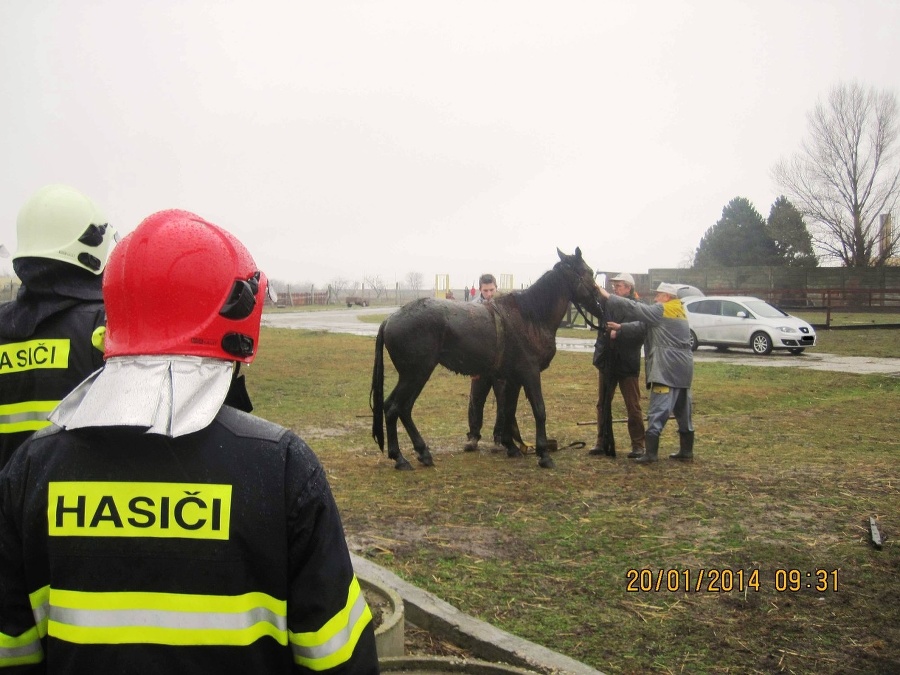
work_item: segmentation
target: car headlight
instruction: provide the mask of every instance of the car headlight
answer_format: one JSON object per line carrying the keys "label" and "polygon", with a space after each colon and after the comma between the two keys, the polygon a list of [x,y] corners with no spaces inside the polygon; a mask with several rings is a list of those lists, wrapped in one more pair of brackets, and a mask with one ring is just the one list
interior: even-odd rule
{"label": "car headlight", "polygon": [[798,333],[799,332],[796,328],[788,326],[782,326],[777,329],[783,333],[790,334]]}

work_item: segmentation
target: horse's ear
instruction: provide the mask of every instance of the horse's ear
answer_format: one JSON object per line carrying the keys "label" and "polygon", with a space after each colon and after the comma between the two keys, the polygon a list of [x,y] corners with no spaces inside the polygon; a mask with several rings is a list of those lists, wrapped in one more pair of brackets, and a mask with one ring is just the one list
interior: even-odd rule
{"label": "horse's ear", "polygon": [[558,248],[557,249],[558,255],[561,261],[564,261],[566,257],[564,253]]}
{"label": "horse's ear", "polygon": [[580,248],[581,247],[576,247],[575,254],[576,258],[580,260],[582,259],[582,254]]}

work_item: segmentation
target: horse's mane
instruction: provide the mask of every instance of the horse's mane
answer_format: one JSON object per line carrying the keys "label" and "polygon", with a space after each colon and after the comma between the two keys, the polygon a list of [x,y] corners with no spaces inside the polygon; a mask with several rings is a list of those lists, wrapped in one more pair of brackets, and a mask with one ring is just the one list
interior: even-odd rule
{"label": "horse's mane", "polygon": [[533,284],[526,289],[514,291],[495,300],[499,304],[506,298],[512,298],[523,316],[533,318],[545,315],[548,308],[552,306],[560,296],[566,294],[565,284],[566,282],[561,272],[557,269],[558,264],[552,269],[547,271]]}

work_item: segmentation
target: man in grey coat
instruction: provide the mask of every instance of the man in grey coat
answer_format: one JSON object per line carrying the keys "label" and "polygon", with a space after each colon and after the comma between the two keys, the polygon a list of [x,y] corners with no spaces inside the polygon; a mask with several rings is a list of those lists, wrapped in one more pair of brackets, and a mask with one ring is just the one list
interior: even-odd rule
{"label": "man in grey coat", "polygon": [[626,318],[643,322],[648,328],[645,344],[645,360],[646,382],[650,391],[646,437],[646,452],[634,460],[639,463],[649,463],[658,461],[659,437],[670,415],[674,415],[679,430],[680,448],[678,452],[669,455],[670,459],[693,460],[694,430],[691,417],[692,409],[691,387],[693,374],[693,356],[690,348],[689,327],[686,311],[674,285],[662,282],[656,289],[655,305],[646,305],[613,295],[601,287],[600,292],[607,300],[609,309],[621,310]]}

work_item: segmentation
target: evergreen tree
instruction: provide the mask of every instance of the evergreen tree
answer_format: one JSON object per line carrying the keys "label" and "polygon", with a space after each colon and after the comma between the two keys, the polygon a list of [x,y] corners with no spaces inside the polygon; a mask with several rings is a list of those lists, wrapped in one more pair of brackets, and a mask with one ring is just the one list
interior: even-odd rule
{"label": "evergreen tree", "polygon": [[750,201],[743,197],[735,197],[724,208],[720,220],[705,233],[697,249],[694,260],[694,267],[771,265],[778,264],[778,251],[775,242],[766,230],[766,223]]}
{"label": "evergreen tree", "polygon": [[767,222],[767,233],[775,242],[779,260],[779,264],[792,267],[817,267],[817,259],[814,253],[811,236],[801,213],[785,196],[780,196],[772,205]]}

